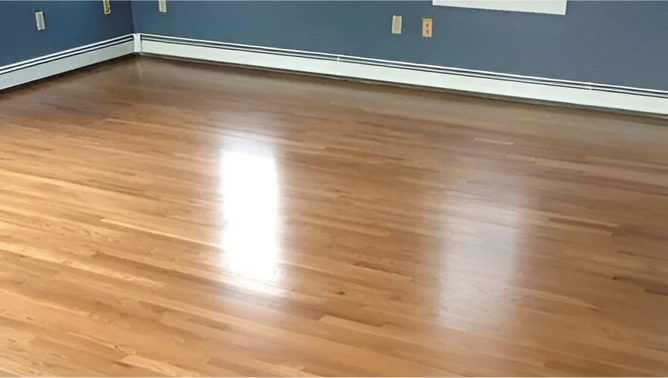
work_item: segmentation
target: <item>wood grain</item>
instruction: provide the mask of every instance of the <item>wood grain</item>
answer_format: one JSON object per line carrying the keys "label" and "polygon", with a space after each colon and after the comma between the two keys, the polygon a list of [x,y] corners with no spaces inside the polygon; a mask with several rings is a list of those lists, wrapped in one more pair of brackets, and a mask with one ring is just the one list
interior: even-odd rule
{"label": "wood grain", "polygon": [[0,373],[14,375],[214,376],[219,375],[359,376],[528,375],[629,376],[668,375],[668,121],[529,105],[275,73],[141,58],[119,62],[0,95]]}

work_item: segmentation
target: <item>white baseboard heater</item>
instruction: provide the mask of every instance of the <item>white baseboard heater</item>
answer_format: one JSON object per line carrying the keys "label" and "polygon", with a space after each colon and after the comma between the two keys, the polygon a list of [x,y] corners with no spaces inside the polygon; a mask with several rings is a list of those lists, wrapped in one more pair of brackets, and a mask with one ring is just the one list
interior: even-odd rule
{"label": "white baseboard heater", "polygon": [[0,67],[0,90],[9,88],[26,83],[73,70],[130,54],[135,53],[134,36],[131,34],[79,47]]}
{"label": "white baseboard heater", "polygon": [[6,88],[131,53],[141,53],[196,60],[225,63],[381,82],[435,88],[484,95],[616,110],[663,115],[668,115],[668,91],[516,75],[350,56],[182,38],[138,33],[6,66],[0,68],[0,89]]}
{"label": "white baseboard heater", "polygon": [[552,102],[581,106],[668,115],[668,91],[656,90],[541,78],[409,63],[350,56],[236,44],[145,34],[140,35],[140,52],[166,56],[269,68],[384,82],[444,89],[449,90],[538,101]]}

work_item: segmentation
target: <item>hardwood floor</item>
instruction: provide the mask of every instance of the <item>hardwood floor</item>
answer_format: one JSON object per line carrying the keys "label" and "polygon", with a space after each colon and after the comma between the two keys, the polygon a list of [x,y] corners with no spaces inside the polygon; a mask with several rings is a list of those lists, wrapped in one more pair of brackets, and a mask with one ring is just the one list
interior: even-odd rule
{"label": "hardwood floor", "polygon": [[668,375],[668,121],[577,110],[545,107],[256,71],[143,58],[124,61],[0,95],[0,371],[7,375],[403,375],[598,375],[625,376]]}

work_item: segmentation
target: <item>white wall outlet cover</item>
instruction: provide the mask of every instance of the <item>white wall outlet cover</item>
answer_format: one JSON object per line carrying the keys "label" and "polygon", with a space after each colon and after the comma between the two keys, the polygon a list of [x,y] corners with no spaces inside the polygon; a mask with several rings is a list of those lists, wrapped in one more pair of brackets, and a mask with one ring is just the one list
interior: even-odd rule
{"label": "white wall outlet cover", "polygon": [[392,26],[391,30],[392,34],[402,34],[402,16],[400,16],[394,15],[392,19]]}
{"label": "white wall outlet cover", "polygon": [[44,12],[42,11],[36,11],[35,14],[36,23],[37,29],[38,30],[40,31],[45,29],[45,23]]}

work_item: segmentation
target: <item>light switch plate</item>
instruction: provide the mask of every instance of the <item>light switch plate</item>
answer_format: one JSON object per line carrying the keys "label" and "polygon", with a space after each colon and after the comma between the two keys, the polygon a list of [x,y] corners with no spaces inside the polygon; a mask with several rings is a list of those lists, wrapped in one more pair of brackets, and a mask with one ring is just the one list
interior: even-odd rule
{"label": "light switch plate", "polygon": [[35,14],[36,23],[37,29],[38,30],[40,31],[45,29],[45,23],[44,12],[42,11],[36,11]]}
{"label": "light switch plate", "polygon": [[402,16],[400,16],[394,15],[392,19],[392,26],[391,30],[392,34],[402,34]]}

